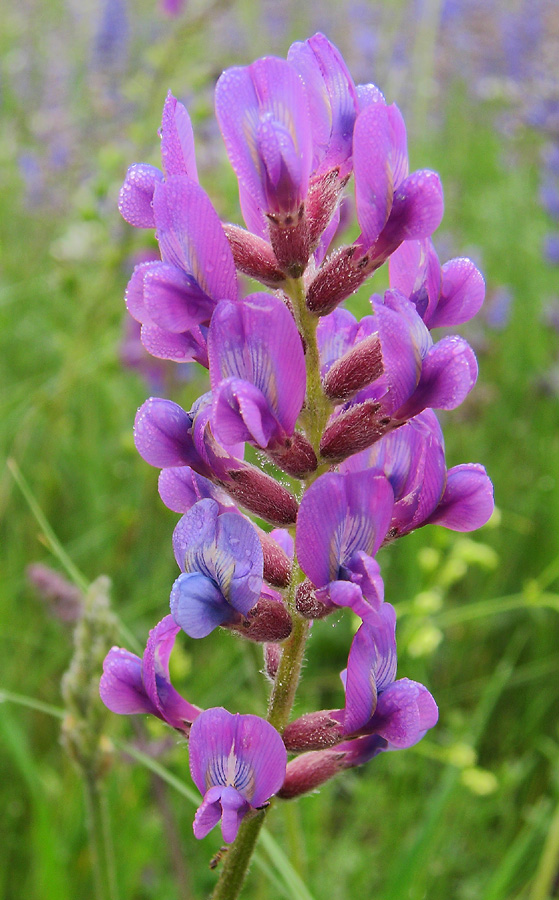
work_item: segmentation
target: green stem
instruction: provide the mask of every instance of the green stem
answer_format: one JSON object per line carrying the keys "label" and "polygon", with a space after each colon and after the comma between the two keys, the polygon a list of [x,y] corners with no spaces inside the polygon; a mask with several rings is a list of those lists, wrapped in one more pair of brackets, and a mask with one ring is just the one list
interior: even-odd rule
{"label": "green stem", "polygon": [[224,862],[220,877],[211,896],[211,900],[234,900],[238,897],[246,876],[251,857],[253,852],[266,814],[266,810],[261,810],[253,817],[244,819],[234,842],[228,850]]}
{"label": "green stem", "polygon": [[306,305],[306,297],[302,278],[286,281],[284,289],[293,302],[295,316],[299,330],[305,342],[305,357],[307,378],[306,399],[306,406],[302,414],[307,436],[318,457],[321,436],[333,406],[323,392],[320,371],[320,361],[316,333],[319,319],[308,311]]}
{"label": "green stem", "polygon": [[103,790],[97,779],[91,775],[84,774],[85,795],[87,811],[87,821],[94,879],[96,900],[118,900],[118,892],[116,878],[115,863],[106,801]]}

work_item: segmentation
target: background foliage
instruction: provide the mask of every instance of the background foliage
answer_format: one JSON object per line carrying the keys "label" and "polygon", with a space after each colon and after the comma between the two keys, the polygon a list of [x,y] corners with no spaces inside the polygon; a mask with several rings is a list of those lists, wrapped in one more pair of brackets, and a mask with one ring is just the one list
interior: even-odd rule
{"label": "background foliage", "polygon": [[[3,12],[0,156],[2,260],[0,264],[0,443],[2,456],[18,464],[0,471],[1,587],[0,757],[2,825],[0,895],[48,900],[91,896],[91,873],[82,787],[76,770],[61,749],[57,715],[22,705],[21,697],[61,708],[60,680],[71,659],[71,630],[29,586],[25,567],[38,560],[64,571],[12,473],[20,471],[69,558],[88,580],[110,575],[114,610],[140,645],[167,608],[169,588],[177,573],[169,541],[176,517],[157,498],[157,473],[139,458],[132,443],[134,410],[153,389],[138,372],[122,365],[123,293],[136,253],[152,248],[152,237],[120,222],[115,201],[126,167],[134,161],[158,162],[157,125],[168,88],[185,103],[194,121],[201,181],[225,219],[239,221],[237,191],[212,114],[212,89],[222,68],[270,53],[285,54],[290,42],[321,30],[340,47],[357,81],[373,80],[407,115],[412,168],[428,166],[441,172],[447,212],[434,241],[442,259],[469,253],[486,274],[489,296],[479,321],[461,329],[480,353],[480,382],[465,404],[444,422],[448,465],[480,460],[494,480],[498,514],[474,536],[461,536],[430,526],[380,552],[387,599],[398,608],[399,673],[426,683],[440,704],[440,724],[418,747],[381,756],[363,770],[352,770],[296,805],[282,804],[267,825],[291,862],[285,877],[274,841],[266,839],[245,889],[246,898],[378,898],[382,900],[545,900],[557,890],[559,770],[557,615],[559,611],[559,302],[557,285],[559,198],[559,87],[553,62],[559,49],[559,13],[551,2],[501,4],[474,0],[315,3],[194,0],[175,18],[152,0],[22,0]],[[207,862],[220,846],[217,831],[198,843],[191,834],[192,802],[167,782],[173,775],[190,786],[186,750],[160,722],[136,722],[111,716],[105,729],[115,748],[106,781],[121,898],[203,898],[215,881]],[[178,641],[171,663],[174,683],[194,703],[262,714],[267,700],[259,648],[243,646],[226,632],[205,641]],[[344,617],[315,625],[297,711],[340,706],[339,671],[345,664],[351,621]],[[166,390],[187,408],[204,387],[204,372],[166,373]],[[368,290],[350,301],[353,309],[365,313]],[[374,290],[383,289],[386,273],[375,275]],[[145,753],[151,769],[132,758]],[[164,765],[167,781],[152,771]]]}

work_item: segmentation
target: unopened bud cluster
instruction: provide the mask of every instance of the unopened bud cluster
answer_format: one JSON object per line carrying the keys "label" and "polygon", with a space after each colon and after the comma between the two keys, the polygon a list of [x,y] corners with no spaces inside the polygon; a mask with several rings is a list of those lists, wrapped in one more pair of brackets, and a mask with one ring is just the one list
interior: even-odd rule
{"label": "unopened bud cluster", "polygon": [[[100,696],[117,713],[152,713],[189,738],[191,775],[204,797],[193,824],[196,837],[203,837],[221,818],[224,841],[233,841],[244,815],[266,804],[274,793],[289,799],[314,788],[343,769],[363,764],[382,751],[412,746],[437,722],[437,706],[425,686],[396,676],[395,612],[387,602],[376,553],[383,545],[428,522],[467,532],[485,523],[493,509],[492,488],[483,466],[468,463],[446,470],[442,432],[433,409],[453,410],[466,398],[477,378],[473,349],[458,335],[433,340],[432,328],[459,325],[474,316],[484,300],[484,280],[471,261],[460,257],[441,265],[430,238],[444,214],[440,178],[428,169],[409,173],[405,126],[400,112],[374,85],[355,85],[337,49],[321,34],[291,46],[286,59],[269,57],[223,72],[216,86],[216,114],[239,186],[240,206],[247,227],[222,222],[198,179],[192,127],[187,111],[170,93],[165,103],[161,128],[162,169],[141,163],[130,167],[120,194],[120,213],[133,226],[154,229],[162,259],[137,265],[125,294],[129,312],[141,325],[142,343],[153,356],[178,362],[195,361],[209,370],[209,389],[188,412],[169,399],[150,397],[137,412],[134,435],[139,454],[160,471],[159,490],[164,504],[181,515],[172,539],[179,574],[170,592],[170,611],[151,632],[143,658],[115,646],[106,657]],[[264,646],[265,674],[272,683],[269,721],[216,708],[203,711],[176,692],[169,680],[169,656],[179,631],[201,640],[219,626]],[[346,697],[341,709],[317,711],[287,723],[297,683],[286,684],[285,673],[297,682],[309,623],[347,606],[360,620],[342,677]],[[340,304],[389,259],[390,286],[383,296],[372,295],[370,313],[359,321]],[[353,188],[360,236],[350,245],[340,244],[340,201]],[[301,487],[294,490],[243,458],[247,442]],[[263,291],[244,296],[239,273],[260,281]],[[273,527],[267,531],[250,519],[252,514]]]}

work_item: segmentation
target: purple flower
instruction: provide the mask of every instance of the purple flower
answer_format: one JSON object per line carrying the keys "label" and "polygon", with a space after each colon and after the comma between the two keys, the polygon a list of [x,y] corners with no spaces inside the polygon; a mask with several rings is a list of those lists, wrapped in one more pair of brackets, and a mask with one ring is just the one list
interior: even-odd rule
{"label": "purple flower", "polygon": [[470,320],[481,308],[485,295],[485,282],[480,272],[471,260],[466,258],[454,258],[441,266],[431,239],[427,238],[419,241],[405,241],[392,255],[389,262],[390,284],[409,298],[428,328],[458,325]]}
{"label": "purple flower", "polygon": [[218,626],[238,620],[240,614],[246,616],[259,600],[262,588],[263,570],[263,553],[257,533],[251,522],[236,513],[221,513],[218,504],[209,498],[195,504],[180,520],[174,531],[173,544],[176,560],[183,574],[175,581],[170,597],[171,609],[174,620],[191,638],[205,637]]}
{"label": "purple flower", "polygon": [[[382,750],[406,749],[417,743],[438,720],[438,709],[430,693],[423,685],[405,678],[395,681],[397,663],[395,633],[396,614],[393,606],[385,603],[380,607],[377,625],[362,624],[355,635],[350,650],[347,669],[341,673],[346,697],[344,709],[323,711],[306,715],[288,725],[284,733],[285,744],[289,751],[320,750],[333,745],[344,760],[343,768],[362,764]],[[360,741],[363,736],[376,736],[377,740]],[[350,742],[341,743],[350,736]]]}
{"label": "purple flower", "polygon": [[440,223],[443,212],[442,188],[438,176],[433,171],[421,170],[409,175],[405,126],[400,112],[395,105],[388,106],[376,88],[370,95],[363,94],[365,106],[356,119],[353,137],[353,159],[357,216],[362,232],[354,243],[333,254],[310,285],[307,297],[307,307],[318,315],[324,315],[332,311],[340,301],[346,298],[406,240],[415,240],[430,236]]}
{"label": "purple flower", "polygon": [[312,142],[307,99],[302,81],[295,70],[287,61],[273,57],[258,59],[249,66],[230,68],[222,74],[216,86],[215,99],[216,114],[224,139],[228,154],[239,181],[240,201],[245,221],[252,232],[264,238],[268,236],[266,216],[296,219],[307,192],[312,159]]}
{"label": "purple flower", "polygon": [[100,695],[103,702],[111,711],[121,714],[133,714],[148,713],[156,716],[187,735],[191,725],[201,712],[199,708],[185,701],[171,685],[169,674],[169,659],[176,637],[180,629],[169,614],[151,630],[145,651],[142,658],[122,648],[113,647],[105,657],[100,685]]}
{"label": "purple flower", "polygon": [[242,301],[220,303],[212,320],[208,338],[211,383],[213,391],[212,430],[216,438],[225,445],[247,441],[267,451],[273,460],[292,475],[302,477],[317,467],[315,453],[302,434],[294,434],[295,425],[304,401],[306,385],[306,373],[302,343],[292,314],[280,300],[265,294],[254,294]]}
{"label": "purple flower", "polygon": [[494,508],[492,485],[483,467],[476,464],[464,464],[446,471],[443,435],[433,410],[425,410],[363,452],[354,455],[341,464],[340,471],[349,473],[371,468],[376,474],[384,474],[390,482],[395,498],[392,519],[387,539],[400,536],[422,525],[434,522],[459,531],[475,530],[487,522]]}
{"label": "purple flower", "polygon": [[393,493],[387,479],[370,471],[345,474],[329,473],[322,475],[303,496],[298,515],[296,535],[296,553],[300,566],[315,587],[316,598],[328,607],[348,606],[365,621],[376,622],[383,599],[383,586],[378,564],[373,558],[385,538],[392,517]]}
{"label": "purple flower", "polygon": [[156,184],[173,175],[185,176],[198,183],[192,126],[186,108],[169,92],[163,108],[162,125],[160,131],[163,172],[151,165],[141,163],[133,165],[129,168],[119,194],[119,210],[125,221],[136,227],[147,228],[155,228],[153,205],[153,197]]}
{"label": "purple flower", "polygon": [[342,675],[346,693],[345,709],[332,717],[341,719],[344,735],[377,735],[387,743],[383,749],[405,749],[417,743],[438,720],[438,709],[431,695],[423,685],[405,678],[395,681],[396,667],[395,612],[391,604],[384,604],[380,614],[382,621],[379,627],[371,628],[365,623],[359,628],[353,640],[348,660],[348,667]]}
{"label": "purple flower", "polygon": [[142,325],[142,341],[147,350],[155,356],[181,361],[195,360],[207,365],[204,326],[208,325],[218,301],[223,298],[236,299],[239,293],[233,257],[219,219],[209,199],[200,186],[186,177],[177,175],[156,183],[153,195],[153,212],[162,259],[137,266],[127,287],[126,300],[128,310]]}
{"label": "purple flower", "polygon": [[[317,331],[323,366],[325,390],[329,393],[331,383],[336,383],[338,396],[343,397],[338,386],[344,386],[338,371],[354,357],[362,365],[352,368],[362,380],[353,380],[350,402],[336,409],[323,435],[320,447],[322,455],[335,462],[367,448],[385,434],[427,408],[453,409],[463,401],[475,383],[478,371],[474,352],[464,339],[456,336],[449,336],[434,344],[427,328],[412,303],[396,290],[386,291],[383,299],[376,294],[372,299],[375,316],[366,317],[354,325],[348,313],[337,311]],[[381,376],[373,365],[369,368],[359,357],[361,344],[369,343],[376,333],[383,367]],[[346,350],[338,362],[332,362],[333,353]],[[372,374],[371,384],[366,384]]]}
{"label": "purple flower", "polygon": [[[351,173],[353,128],[358,109],[356,89],[339,52],[323,35],[317,34],[305,42],[292,45],[287,61],[273,57],[261,58],[248,67],[229,69],[223,73],[216,87],[216,112],[230,160],[239,180],[240,202],[246,225],[257,237],[271,243],[280,270],[291,276],[300,276],[336,210],[340,192]],[[250,240],[237,234],[239,246]]]}
{"label": "purple flower", "polygon": [[191,776],[204,798],[196,814],[193,825],[195,837],[199,839],[205,837],[221,818],[223,839],[227,843],[234,841],[243,817],[248,813],[263,807],[281,787],[285,776],[287,754],[280,735],[268,722],[254,715],[234,715],[219,707],[207,710],[198,717],[190,733],[189,752]]}
{"label": "purple flower", "polygon": [[[242,460],[243,444],[224,449],[214,438],[209,423],[211,408],[211,393],[199,398],[190,413],[186,413],[177,403],[160,398],[150,398],[139,409],[135,419],[134,438],[137,450],[148,463],[161,469],[188,467],[226,490],[235,501],[275,525],[283,526],[295,523],[298,506],[297,501],[282,485],[261,470]],[[170,499],[173,508],[185,500],[175,470],[169,477],[164,477],[164,502]],[[190,476],[185,473],[187,481]]]}

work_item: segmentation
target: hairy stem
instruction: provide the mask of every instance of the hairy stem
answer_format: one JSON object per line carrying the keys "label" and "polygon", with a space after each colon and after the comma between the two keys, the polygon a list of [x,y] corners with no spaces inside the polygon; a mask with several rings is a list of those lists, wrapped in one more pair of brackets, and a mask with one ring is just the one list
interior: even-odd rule
{"label": "hairy stem", "polygon": [[261,810],[254,816],[243,820],[239,829],[236,839],[227,852],[219,879],[211,896],[211,900],[234,900],[238,897],[246,876],[251,858],[266,814],[266,810]]}

